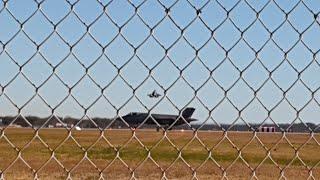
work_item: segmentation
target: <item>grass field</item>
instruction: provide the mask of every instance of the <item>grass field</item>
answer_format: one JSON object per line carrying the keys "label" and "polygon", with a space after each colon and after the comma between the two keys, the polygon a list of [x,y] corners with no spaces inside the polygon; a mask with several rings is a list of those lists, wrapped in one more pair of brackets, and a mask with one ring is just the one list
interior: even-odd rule
{"label": "grass field", "polygon": [[[247,165],[254,169],[259,179],[279,179],[282,168],[286,167],[283,172],[288,179],[306,179],[310,173],[307,167],[312,168],[312,174],[315,179],[320,179],[320,170],[317,166],[320,160],[320,147],[314,139],[310,139],[310,134],[286,134],[286,138],[282,138],[282,133],[258,133],[255,139],[252,132],[228,132],[227,136],[229,140],[220,132],[198,132],[197,136],[201,141],[196,140],[192,131],[171,131],[167,132],[168,139],[163,138],[164,133],[153,130],[139,130],[134,133],[140,142],[133,138],[131,130],[107,130],[103,132],[93,130],[71,131],[73,139],[68,135],[68,131],[61,129],[40,129],[38,135],[48,146],[43,145],[39,138],[35,138],[31,143],[27,144],[34,136],[34,131],[30,129],[7,129],[3,132],[17,150],[21,150],[21,156],[29,167],[24,164],[22,160],[16,158],[18,154],[2,136],[0,140],[0,170],[4,171],[4,177],[8,179],[32,179],[34,175],[32,170],[37,171],[39,179],[65,179],[69,175],[75,179],[97,179],[101,176],[111,179],[129,179],[134,171],[134,176],[139,179],[160,179],[164,170],[167,179],[192,179],[194,170],[196,170],[196,176],[200,179],[215,179],[222,178],[224,169],[229,179],[249,179],[252,175],[252,171]],[[299,158],[295,158],[296,154],[293,147],[298,148]],[[314,138],[320,141],[320,135],[316,134]],[[178,157],[180,148],[183,160]],[[269,151],[272,158],[265,158]],[[148,157],[148,152],[157,165]],[[215,161],[208,159],[209,153]],[[238,150],[241,150],[241,156],[245,161],[240,158]],[[265,145],[264,149],[258,139]],[[54,157],[62,164],[59,165]],[[85,154],[91,161],[87,160]],[[117,151],[120,158],[117,158]],[[13,166],[9,165],[14,162]]]}

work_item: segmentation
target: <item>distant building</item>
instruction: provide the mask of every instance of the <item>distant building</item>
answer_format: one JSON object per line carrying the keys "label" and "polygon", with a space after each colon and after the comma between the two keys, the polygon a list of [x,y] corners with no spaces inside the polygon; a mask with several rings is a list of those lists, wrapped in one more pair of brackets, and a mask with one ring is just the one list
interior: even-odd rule
{"label": "distant building", "polygon": [[259,132],[275,132],[275,127],[271,126],[265,126],[263,127],[259,127],[258,131],[259,129]]}
{"label": "distant building", "polygon": [[67,124],[65,123],[61,123],[57,122],[55,125],[56,129],[57,128],[67,127]]}
{"label": "distant building", "polygon": [[7,127],[14,128],[21,128],[23,126],[16,124],[12,124]]}

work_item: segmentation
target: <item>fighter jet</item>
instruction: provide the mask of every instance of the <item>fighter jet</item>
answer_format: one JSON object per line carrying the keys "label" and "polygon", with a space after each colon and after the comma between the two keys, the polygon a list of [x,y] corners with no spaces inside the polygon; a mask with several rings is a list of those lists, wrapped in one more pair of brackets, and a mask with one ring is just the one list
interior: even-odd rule
{"label": "fighter jet", "polygon": [[157,98],[161,96],[161,94],[157,93],[155,89],[152,93],[151,93],[147,95],[151,98]]}
{"label": "fighter jet", "polygon": [[132,112],[124,116],[122,116],[122,119],[128,123],[131,127],[135,127],[139,125],[144,122],[144,124],[156,124],[155,121],[160,125],[167,127],[171,126],[174,122],[175,122],[174,126],[180,125],[194,121],[197,121],[197,119],[191,118],[192,115],[195,110],[195,108],[190,107],[183,110],[183,111],[181,116],[177,115],[159,114],[151,114],[148,118],[148,113]]}

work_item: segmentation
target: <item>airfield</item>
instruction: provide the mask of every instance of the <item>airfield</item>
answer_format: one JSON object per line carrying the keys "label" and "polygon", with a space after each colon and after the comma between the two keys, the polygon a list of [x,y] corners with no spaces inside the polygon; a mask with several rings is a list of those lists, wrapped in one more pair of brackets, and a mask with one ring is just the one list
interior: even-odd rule
{"label": "airfield", "polygon": [[[69,133],[66,129],[39,129],[36,139],[34,130],[25,128],[9,128],[4,131],[5,136],[0,136],[0,171],[5,170],[4,179],[33,179],[36,171],[39,179],[65,179],[69,176],[74,179],[98,179],[102,177],[106,179],[129,179],[133,176],[138,179],[160,179],[164,174],[167,179],[192,179],[195,175],[199,179],[221,179],[226,175],[228,179],[250,179],[255,171],[255,177],[261,179],[279,179],[282,175],[289,179],[307,179],[311,172],[314,179],[320,179],[320,170],[318,166],[320,159],[320,147],[318,143],[320,139],[320,134],[314,134],[312,139],[310,134],[305,133],[286,133],[284,138],[283,133],[264,133],[242,132],[232,132],[204,131],[199,132],[175,130],[164,132],[151,129],[145,129],[133,131],[126,129],[110,129],[103,131],[89,129],[73,130]],[[19,154],[28,165],[26,165],[17,157]],[[11,144],[6,141],[5,137],[9,140]]]}

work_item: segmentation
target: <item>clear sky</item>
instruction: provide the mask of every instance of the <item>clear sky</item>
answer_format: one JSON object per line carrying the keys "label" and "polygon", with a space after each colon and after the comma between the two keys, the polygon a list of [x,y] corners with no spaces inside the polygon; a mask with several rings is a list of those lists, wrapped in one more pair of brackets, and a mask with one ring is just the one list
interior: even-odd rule
{"label": "clear sky", "polygon": [[[17,107],[23,107],[21,113],[27,115],[49,116],[51,111],[47,104],[55,109],[54,114],[61,116],[83,117],[84,111],[79,104],[88,109],[87,115],[91,117],[113,117],[117,115],[115,108],[120,109],[119,116],[132,111],[146,112],[155,105],[151,112],[162,113],[178,113],[176,108],[181,109],[187,106],[196,107],[194,117],[203,122],[210,116],[220,123],[230,123],[237,119],[241,110],[240,117],[247,122],[260,123],[268,117],[268,109],[273,120],[280,123],[289,123],[298,117],[305,122],[319,123],[320,111],[320,62],[319,58],[320,40],[320,19],[314,15],[320,13],[320,2],[315,0],[279,0],[275,1],[261,0],[251,0],[189,1],[183,0],[177,1],[161,0],[133,1],[119,0],[111,1],[81,0],[77,2],[60,0],[46,0],[38,4],[32,0],[9,0],[6,5],[0,1],[0,86],[0,116],[17,114]],[[151,99],[146,95],[155,89],[165,95],[158,99]],[[67,86],[73,87],[69,96]],[[171,10],[166,17],[166,8]],[[35,87],[39,87],[37,96],[36,91]],[[198,17],[196,9],[200,9]],[[208,109],[213,111],[210,115]],[[239,123],[244,122],[238,118]],[[212,123],[211,119],[206,123]]]}

